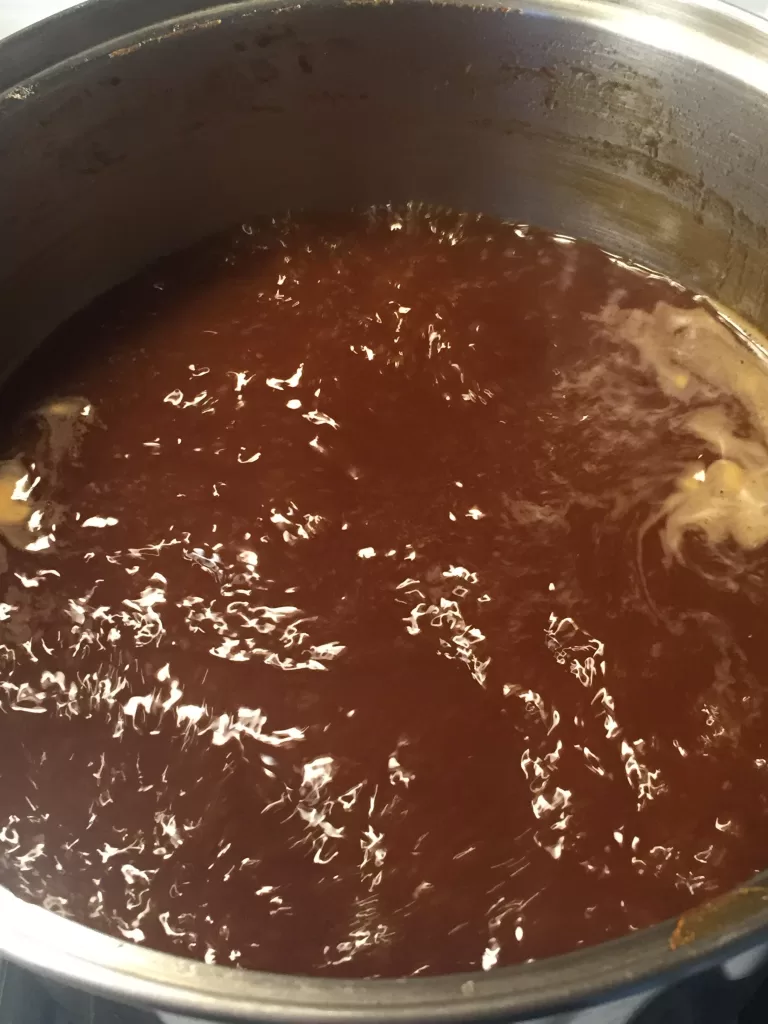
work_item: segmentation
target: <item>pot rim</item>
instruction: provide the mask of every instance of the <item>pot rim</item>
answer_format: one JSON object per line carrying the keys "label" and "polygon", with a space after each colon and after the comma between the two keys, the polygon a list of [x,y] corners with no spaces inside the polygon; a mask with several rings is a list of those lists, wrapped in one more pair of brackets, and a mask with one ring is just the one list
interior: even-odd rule
{"label": "pot rim", "polygon": [[[493,1018],[518,1019],[571,1009],[643,991],[667,977],[677,980],[753,947],[768,938],[768,887],[754,886],[758,905],[723,927],[715,911],[711,926],[702,921],[702,934],[675,949],[669,943],[679,923],[673,920],[596,946],[526,964],[451,975],[386,979],[342,979],[276,974],[208,964],[122,941],[27,903],[0,887],[0,951],[11,959],[56,981],[125,1001],[197,1017],[301,1024],[309,1019],[322,1024],[352,1024],[359,1021],[423,1024]],[[732,897],[727,893],[716,905]]]}
{"label": "pot rim", "polygon": [[[741,888],[673,920],[591,947],[531,963],[454,975],[368,980],[306,977],[252,971],[195,961],[119,940],[24,902],[0,886],[0,953],[58,981],[132,1003],[140,1003],[182,1014],[297,1024],[311,1018],[320,1024],[450,1022],[493,1017],[529,1017],[623,996],[649,987],[667,975],[684,976],[768,940],[768,871]],[[50,88],[82,63],[126,58],[143,43],[194,30],[214,28],[222,21],[293,6],[292,0],[244,0],[205,7],[204,0],[87,0],[0,42],[0,117],[19,108],[19,101]],[[441,0],[445,6],[477,6],[515,16],[530,13],[577,22],[709,65],[768,96],[768,22],[718,0],[528,0],[513,11],[492,0]],[[339,5],[345,0],[307,0],[302,6]]]}

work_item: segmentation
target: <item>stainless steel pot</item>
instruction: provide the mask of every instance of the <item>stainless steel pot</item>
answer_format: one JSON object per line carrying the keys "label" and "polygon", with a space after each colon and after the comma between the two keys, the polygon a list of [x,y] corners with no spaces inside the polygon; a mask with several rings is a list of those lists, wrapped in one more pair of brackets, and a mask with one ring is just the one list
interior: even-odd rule
{"label": "stainless steel pot", "polygon": [[[416,199],[525,220],[597,242],[710,294],[764,328],[768,323],[768,166],[768,36],[762,22],[713,0],[690,4],[673,0],[529,0],[522,9],[454,2],[268,4],[249,0],[199,10],[199,0],[96,0],[0,43],[0,377],[70,313],[162,253],[253,213],[299,207],[324,208]],[[22,903],[0,889],[0,951],[58,979],[194,1016],[282,1021],[454,1021],[493,1017],[512,1020],[621,997],[641,1003],[650,987],[710,964],[761,947],[768,928],[768,887],[758,879],[743,890],[683,918],[586,951],[480,975],[351,983],[259,974],[194,963],[114,940]]]}

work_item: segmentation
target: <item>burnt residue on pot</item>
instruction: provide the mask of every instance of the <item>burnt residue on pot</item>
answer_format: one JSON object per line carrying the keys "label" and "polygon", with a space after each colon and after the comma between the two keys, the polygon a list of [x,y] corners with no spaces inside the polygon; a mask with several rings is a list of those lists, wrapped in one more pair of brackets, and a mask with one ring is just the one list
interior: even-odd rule
{"label": "burnt residue on pot", "polygon": [[136,52],[142,47],[148,44],[155,44],[184,34],[217,27],[222,23],[221,19],[210,19],[201,21],[186,22],[174,25],[170,31],[149,35],[132,44],[110,51],[109,57],[113,59],[126,57]]}
{"label": "burnt residue on pot", "polygon": [[745,914],[759,913],[768,902],[768,888],[764,885],[751,885],[740,887],[715,899],[711,900],[684,913],[679,919],[669,940],[670,950],[676,950],[709,936],[726,934]]}

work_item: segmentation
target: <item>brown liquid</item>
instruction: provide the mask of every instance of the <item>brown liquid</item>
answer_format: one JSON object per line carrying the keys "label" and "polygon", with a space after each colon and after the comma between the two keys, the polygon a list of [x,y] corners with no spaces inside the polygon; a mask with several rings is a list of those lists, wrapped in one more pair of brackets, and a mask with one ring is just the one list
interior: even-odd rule
{"label": "brown liquid", "polygon": [[6,391],[4,418],[15,408],[0,485],[7,566],[1,577],[0,881],[19,895],[113,934],[214,962],[283,971],[351,975],[449,972],[546,956],[648,926],[749,877],[768,863],[765,829],[768,740],[761,683],[768,665],[765,555],[685,534],[686,560],[668,557],[655,519],[687,463],[712,463],[716,453],[685,426],[694,398],[666,393],[630,343],[614,337],[599,316],[605,308],[694,308],[691,294],[615,262],[591,246],[491,221],[414,211],[262,225],[169,259],[72,320]]}

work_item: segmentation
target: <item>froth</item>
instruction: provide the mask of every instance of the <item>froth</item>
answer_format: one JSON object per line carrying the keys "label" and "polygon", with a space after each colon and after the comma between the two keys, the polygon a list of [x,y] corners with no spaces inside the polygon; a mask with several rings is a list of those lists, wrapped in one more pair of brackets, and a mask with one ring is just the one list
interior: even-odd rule
{"label": "froth", "polygon": [[618,341],[634,346],[644,366],[655,374],[659,387],[670,397],[690,402],[693,407],[681,423],[688,432],[703,441],[716,458],[690,463],[679,476],[672,491],[653,520],[660,522],[662,543],[668,554],[682,562],[685,535],[695,532],[713,546],[734,543],[744,550],[755,550],[768,542],[768,367],[757,344],[749,346],[707,308],[681,309],[660,301],[651,312],[608,304],[597,319]]}

